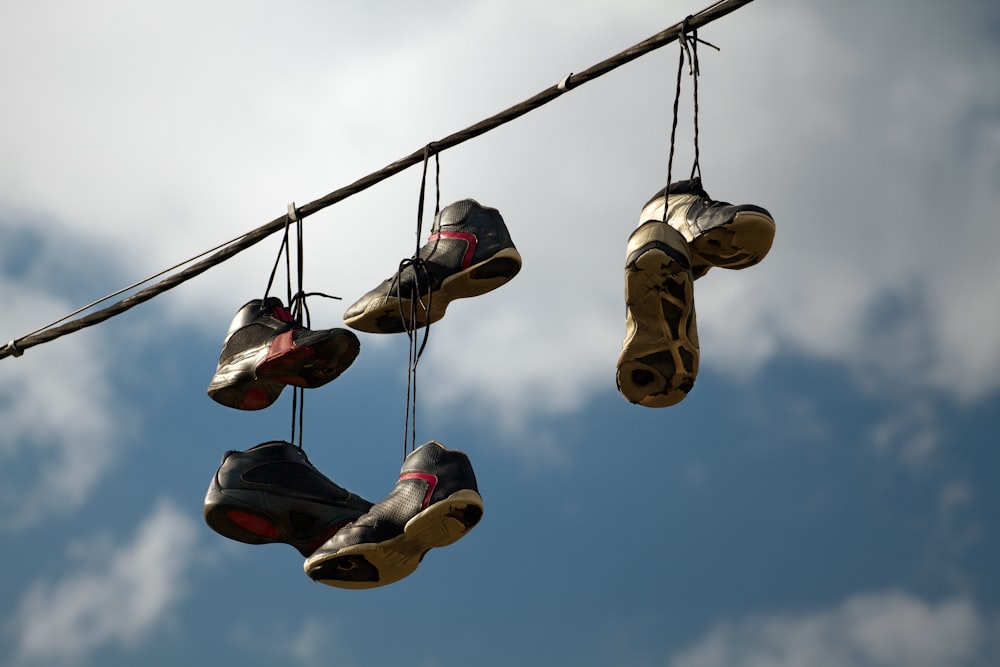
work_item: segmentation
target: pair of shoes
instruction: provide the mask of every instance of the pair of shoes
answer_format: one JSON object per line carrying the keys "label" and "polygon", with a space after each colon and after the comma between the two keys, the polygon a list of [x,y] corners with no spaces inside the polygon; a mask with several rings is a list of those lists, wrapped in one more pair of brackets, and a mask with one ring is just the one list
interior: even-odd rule
{"label": "pair of shoes", "polygon": [[483,504],[469,457],[431,440],[407,455],[395,487],[383,501],[374,504],[336,485],[313,466],[301,449],[287,442],[267,442],[242,452],[227,452],[208,489],[204,503],[204,517],[209,526],[224,537],[250,544],[286,543],[297,549],[306,559],[304,569],[313,580],[336,587],[352,589],[372,588],[396,582],[414,572],[428,550],[452,544],[477,525],[483,514]]}
{"label": "pair of shoes", "polygon": [[769,211],[754,205],[736,205],[710,199],[698,179],[671,184],[657,193],[642,209],[639,225],[630,236],[627,245],[625,274],[626,334],[617,364],[616,383],[621,393],[630,402],[649,407],[669,407],[682,401],[692,389],[697,375],[700,355],[693,288],[694,280],[702,276],[712,267],[742,269],[759,263],[769,251],[774,237],[775,225]]}
{"label": "pair of shoes", "polygon": [[286,385],[307,388],[319,387],[335,379],[354,362],[360,351],[360,342],[354,333],[346,329],[310,330],[294,317],[277,297],[249,301],[237,312],[226,335],[216,371],[208,387],[208,395],[220,404],[243,410],[260,410],[273,404]]}

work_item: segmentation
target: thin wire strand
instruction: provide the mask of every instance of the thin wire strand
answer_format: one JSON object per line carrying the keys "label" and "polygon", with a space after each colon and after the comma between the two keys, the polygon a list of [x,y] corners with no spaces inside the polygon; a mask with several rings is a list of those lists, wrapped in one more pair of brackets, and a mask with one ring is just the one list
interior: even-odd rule
{"label": "thin wire strand", "polygon": [[[50,323],[18,338],[24,339],[35,335],[47,330],[76,315],[149,282],[179,268],[191,263],[213,252],[217,251],[238,241],[247,235],[244,234],[217,245],[194,256],[109,294],[75,310]],[[3,348],[0,348],[0,358],[3,358]]]}
{"label": "thin wire strand", "polygon": [[[21,356],[25,350],[105,321],[161,294],[224,262],[278,231],[287,223],[288,216],[284,215],[257,228],[107,296],[26,335],[15,338],[0,347],[0,359],[12,356]],[[580,72],[567,75],[557,83],[528,99],[462,130],[432,143],[438,153],[486,133],[538,108],[571,90],[678,39],[683,24],[678,23],[635,45]],[[424,152],[422,148],[403,158],[301,207],[297,217],[304,218],[362,191],[420,162]],[[754,0],[720,0],[690,17],[684,22],[688,28],[699,28],[748,4]],[[186,268],[107,307],[67,322],[71,317],[173,271],[181,267]]]}

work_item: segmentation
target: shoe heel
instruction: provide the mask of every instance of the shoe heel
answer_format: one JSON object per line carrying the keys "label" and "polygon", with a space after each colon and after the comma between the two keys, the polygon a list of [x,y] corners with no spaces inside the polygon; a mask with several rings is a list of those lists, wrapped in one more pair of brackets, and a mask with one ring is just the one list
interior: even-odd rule
{"label": "shoe heel", "polygon": [[473,268],[470,274],[470,279],[476,281],[484,280],[501,281],[497,286],[512,279],[520,271],[522,264],[521,257],[515,248],[509,248],[501,251],[485,262]]}
{"label": "shoe heel", "polygon": [[419,551],[424,552],[431,548],[447,546],[459,540],[479,522],[483,515],[483,503],[480,494],[470,489],[463,489],[432,505],[409,521],[403,529],[408,541],[419,546]]}
{"label": "shoe heel", "polygon": [[474,265],[444,281],[439,291],[433,295],[431,323],[442,317],[449,302],[459,299],[480,296],[496,289],[508,282],[518,273],[521,267],[521,257],[515,248],[508,248],[500,251],[495,255],[479,264]]}
{"label": "shoe heel", "polygon": [[258,381],[250,379],[228,384],[220,383],[216,386],[209,386],[208,394],[213,400],[225,406],[248,411],[260,410],[268,407],[274,403],[283,390],[284,385],[273,381]]}
{"label": "shoe heel", "polygon": [[690,245],[693,254],[713,266],[735,270],[746,268],[758,263],[769,253],[775,233],[775,223],[769,216],[753,211],[739,211],[731,222],[710,230],[696,238]]}
{"label": "shoe heel", "polygon": [[208,494],[205,500],[203,512],[206,523],[217,533],[232,540],[248,544],[266,544],[281,541],[281,532],[273,519],[255,510],[254,506],[240,500],[236,497],[213,488]]}

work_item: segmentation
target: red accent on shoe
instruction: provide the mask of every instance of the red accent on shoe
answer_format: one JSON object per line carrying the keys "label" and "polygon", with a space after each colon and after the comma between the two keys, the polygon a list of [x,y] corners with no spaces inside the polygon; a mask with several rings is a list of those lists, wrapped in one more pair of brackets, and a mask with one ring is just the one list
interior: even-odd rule
{"label": "red accent on shoe", "polygon": [[294,330],[289,330],[277,336],[271,341],[265,361],[269,361],[279,357],[296,347],[294,341]]}
{"label": "red accent on shoe", "polygon": [[283,306],[272,306],[272,315],[277,319],[284,322],[294,324],[295,320],[290,311]]}
{"label": "red accent on shoe", "polygon": [[267,520],[258,516],[237,510],[229,510],[226,514],[231,521],[238,526],[256,535],[271,539],[276,539],[281,536],[278,528],[273,524]]}
{"label": "red accent on shoe", "polygon": [[261,409],[270,405],[271,400],[264,389],[258,386],[250,386],[244,395],[240,406],[242,409],[251,410]]}
{"label": "red accent on shoe", "polygon": [[436,487],[437,479],[435,475],[428,473],[413,472],[411,473],[405,473],[400,476],[399,481],[401,482],[408,479],[417,479],[425,481],[428,486],[423,500],[421,504],[421,510],[425,509],[429,506],[431,497]]}
{"label": "red accent on shoe", "polygon": [[462,269],[468,268],[471,264],[478,240],[475,234],[469,233],[444,231],[435,233],[429,236],[428,243],[440,237],[458,239],[466,241],[468,245],[467,250],[462,261]]}

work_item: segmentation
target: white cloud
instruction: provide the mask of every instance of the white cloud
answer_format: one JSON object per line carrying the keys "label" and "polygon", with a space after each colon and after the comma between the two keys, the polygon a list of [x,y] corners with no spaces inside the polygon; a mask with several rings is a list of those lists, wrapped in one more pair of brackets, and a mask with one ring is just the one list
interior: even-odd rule
{"label": "white cloud", "polygon": [[[462,310],[461,323],[455,326],[432,327],[426,359],[421,359],[432,378],[423,384],[433,405],[445,406],[460,404],[470,409],[491,412],[503,428],[513,432],[522,430],[531,416],[541,413],[566,414],[578,408],[596,385],[614,381],[614,365],[620,346],[616,322],[585,311],[576,311],[571,327],[556,328],[551,321],[560,315],[549,315],[541,322],[531,313],[509,308],[502,314],[497,312],[485,297],[478,303],[457,303],[454,311]],[[475,356],[476,364],[454,364],[456,356],[466,353]],[[517,386],[520,391],[500,393],[496,388]],[[512,283],[508,287],[523,293],[531,291]],[[557,314],[564,309],[556,306]]]}
{"label": "white cloud", "polygon": [[[744,195],[737,201],[754,201],[754,191],[776,216],[778,232],[773,252],[763,265],[738,276],[712,274],[699,284],[699,319],[703,332],[703,352],[730,366],[753,368],[784,347],[849,366],[868,390],[899,395],[917,388],[944,391],[961,400],[974,400],[1000,387],[1000,351],[992,343],[1000,330],[1000,312],[988,302],[1000,279],[991,249],[1000,244],[1000,230],[992,221],[998,203],[1000,81],[986,54],[997,50],[969,27],[962,38],[939,40],[936,10],[924,5],[901,21],[895,12],[877,13],[855,31],[838,31],[842,8],[780,7],[780,16],[749,11],[744,24],[751,31],[777,32],[776,49],[763,48],[745,68],[758,67],[763,74],[743,78],[731,92],[734,99],[751,98],[755,87],[770,100],[783,100],[790,110],[777,125],[757,116],[778,110],[763,99],[748,110],[747,125],[775,127],[729,146],[737,164],[764,158],[766,167],[741,179],[728,178]],[[884,49],[879,38],[891,23],[900,40],[923,46],[912,49]],[[732,198],[724,190],[714,196]]]}
{"label": "white cloud", "polygon": [[974,510],[977,500],[975,491],[967,481],[953,480],[944,485],[939,494],[938,503],[938,514],[935,529],[934,544],[951,567],[968,550],[979,542],[987,533]]}
{"label": "white cloud", "polygon": [[330,664],[332,656],[336,655],[336,665],[347,667],[362,663],[356,658],[351,633],[345,629],[348,625],[340,617],[311,614],[302,618],[279,618],[269,620],[265,625],[237,624],[230,630],[229,639],[235,650],[242,652],[250,651],[256,655],[271,656],[275,662],[311,667]]}
{"label": "white cloud", "polygon": [[944,487],[939,495],[939,509],[945,520],[949,521],[957,511],[967,506],[972,502],[974,494],[968,483],[959,481],[955,481],[948,484]]}
{"label": "white cloud", "polygon": [[297,662],[304,665],[319,665],[330,655],[329,651],[333,648],[334,644],[329,636],[330,623],[313,618],[308,618],[302,625],[296,635],[289,640],[286,652]]}
{"label": "white cloud", "polygon": [[939,491],[936,517],[921,567],[922,575],[941,579],[958,590],[976,590],[976,576],[963,566],[971,550],[982,545],[988,533],[980,517],[977,494],[970,482],[955,479],[946,482]]}
{"label": "white cloud", "polygon": [[880,454],[898,456],[901,461],[910,466],[917,466],[925,462],[938,446],[940,441],[940,429],[936,421],[935,411],[929,403],[916,401],[889,415],[872,429],[870,437],[874,447]]}
{"label": "white cloud", "polygon": [[351,646],[350,638],[343,636],[344,632],[340,629],[343,625],[339,619],[309,617],[301,622],[297,630],[283,644],[280,655],[292,658],[296,664],[308,667],[330,664],[330,655],[337,655],[337,664],[346,666],[356,663],[349,647]]}
{"label": "white cloud", "polygon": [[[113,455],[128,424],[115,421],[109,406],[111,395],[103,347],[78,338],[48,345],[42,354],[32,347],[21,358],[6,358],[0,367],[0,420],[4,425],[0,435],[0,530],[22,528],[50,515],[70,512],[80,505],[103,474],[113,463]],[[5,341],[28,332],[10,329],[16,326],[28,327],[40,324],[39,316],[57,318],[66,312],[67,303],[35,289],[30,284],[0,279],[0,297],[5,305]]]}
{"label": "white cloud", "polygon": [[178,511],[172,503],[163,501],[140,525],[132,541],[113,550],[107,543],[95,543],[86,550],[91,554],[85,562],[56,581],[36,580],[18,603],[14,625],[18,645],[17,664],[65,664],[84,660],[90,653],[109,645],[130,648],[142,643],[164,620],[184,594],[185,579],[195,555],[196,531],[192,520]]}
{"label": "white cloud", "polygon": [[755,615],[732,622],[722,622],[711,629],[701,641],[673,656],[668,663],[671,667],[879,667],[937,667],[942,666],[987,667],[997,646],[994,632],[998,627],[996,617],[980,609],[968,598],[958,597],[938,602],[930,602],[902,591],[856,595],[835,607],[794,614]]}

